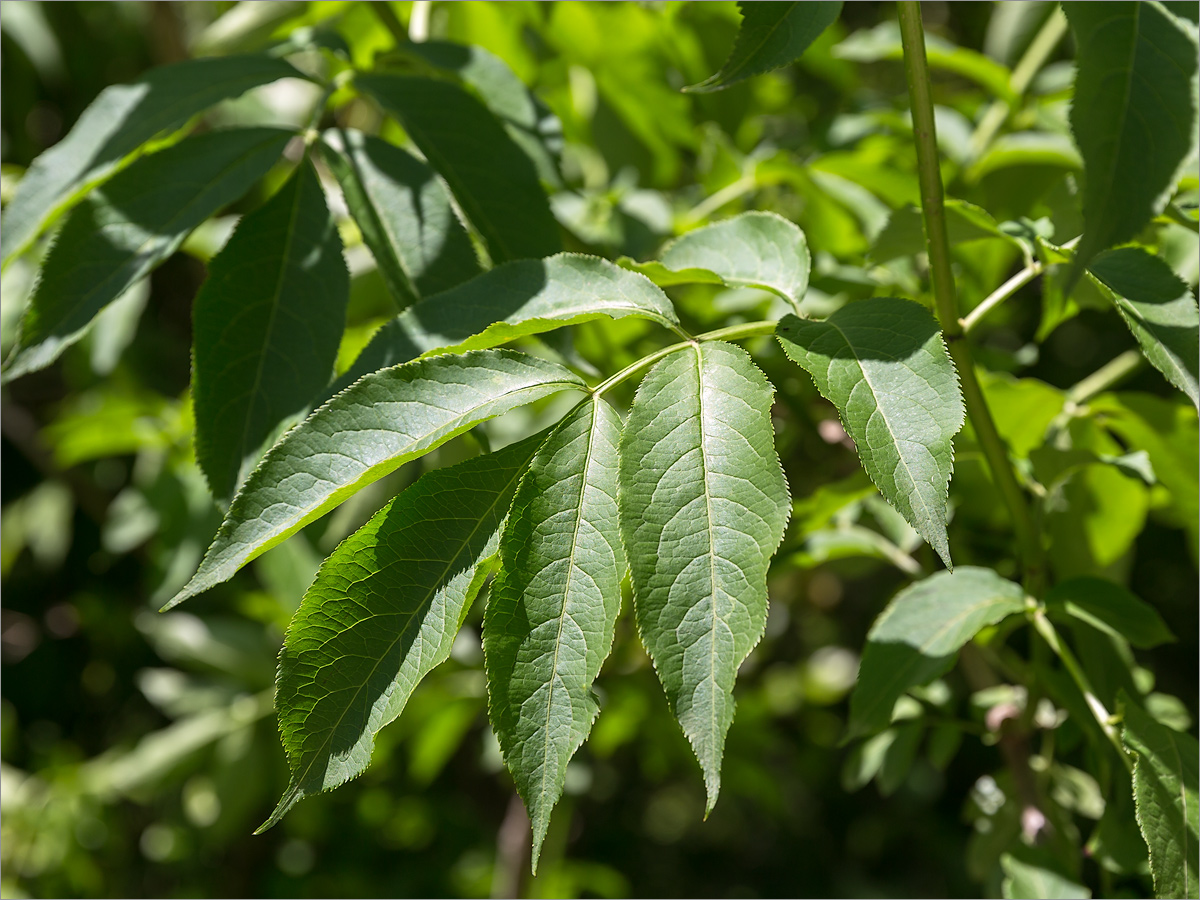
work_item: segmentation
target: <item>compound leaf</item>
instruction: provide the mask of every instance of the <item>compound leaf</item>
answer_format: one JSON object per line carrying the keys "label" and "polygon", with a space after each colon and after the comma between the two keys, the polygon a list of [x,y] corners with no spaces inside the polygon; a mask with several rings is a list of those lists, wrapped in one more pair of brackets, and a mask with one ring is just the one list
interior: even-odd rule
{"label": "compound leaf", "polygon": [[1185,393],[1196,407],[1200,408],[1200,312],[1187,284],[1176,275],[1165,261],[1138,247],[1126,247],[1106,252],[1093,259],[1087,268],[1110,292],[1110,297],[1138,342],[1145,357],[1175,386]]}
{"label": "compound leaf", "polygon": [[1198,804],[1198,760],[1200,749],[1195,739],[1157,722],[1122,692],[1119,701],[1123,704],[1124,724],[1122,735],[1125,746],[1136,755],[1134,770],[1134,796],[1138,823],[1149,850],[1151,872],[1157,897],[1196,898],[1200,892],[1200,808]]}
{"label": "compound leaf", "polygon": [[735,713],[732,692],[737,670],[763,634],[767,609],[766,574],[769,560],[782,538],[790,507],[786,483],[774,446],[770,414],[772,388],[743,350],[722,342],[707,342],[669,355],[650,371],[639,388],[622,434],[620,453],[620,508],[622,532],[630,563],[638,628],[673,709],[703,768],[710,812],[718,796],[724,739]]}
{"label": "compound leaf", "polygon": [[842,7],[842,2],[749,2],[738,0],[743,20],[730,55],[719,72],[700,83],[683,89],[690,92],[705,93],[724,89],[745,79],[784,66],[799,58],[820,34],[837,19]]}
{"label": "compound leaf", "polygon": [[570,758],[586,738],[600,708],[591,686],[611,648],[621,600],[620,583],[626,567],[619,526],[617,500],[618,441],[622,422],[604,399],[587,399],[566,416],[538,450],[518,490],[500,542],[501,570],[490,595],[484,623],[484,646],[492,723],[508,766],[529,811],[532,826],[534,871],[553,807],[561,795]]}
{"label": "compound leaf", "polygon": [[159,133],[178,128],[192,116],[219,101],[235,97],[252,88],[286,77],[306,77],[286,62],[263,54],[189,60],[151,69],[134,83],[106,87],[84,112],[66,137],[37,158],[24,176],[2,217],[4,263],[25,249],[57,214],[117,169],[121,161]]}
{"label": "compound leaf", "polygon": [[43,273],[22,320],[19,340],[5,368],[5,381],[50,365],[66,347],[78,340],[94,317],[108,304],[173,253],[191,230],[241,195],[275,163],[293,133],[277,129],[257,128],[214,132],[186,139],[171,147],[135,161],[70,213],[44,263]]}
{"label": "compound leaf", "polygon": [[732,218],[691,231],[670,243],[665,249],[660,263],[638,264],[625,261],[626,267],[643,273],[660,285],[687,283],[713,283],[739,287],[756,287],[777,294],[797,309],[808,287],[810,258],[804,233],[793,223],[772,212],[749,212]]}
{"label": "compound leaf", "polygon": [[925,684],[950,669],[960,648],[973,638],[979,630],[1025,608],[1024,589],[987,568],[961,567],[952,573],[944,570],[912,585],[897,594],[870,629],[861,662],[858,679],[850,700],[849,738],[875,732],[889,725],[895,702],[907,689]]}
{"label": "compound leaf", "polygon": [[493,350],[421,360],[370,374],[331,399],[274,445],[240,488],[196,574],[170,602],[166,609],[231,577],[242,566],[279,543],[368,484],[486,420],[560,390],[585,387],[579,377],[553,363],[511,351]]}
{"label": "compound leaf", "polygon": [[395,115],[434,169],[442,175],[466,215],[483,238],[494,263],[523,258],[541,258],[561,250],[558,226],[533,164],[488,109],[460,86],[441,80],[386,74],[361,75],[357,77],[356,84],[376,98],[388,113]]}
{"label": "compound leaf", "polygon": [[380,139],[351,130],[329,130],[323,137],[323,156],[340,183],[349,208],[394,300],[402,310],[422,297],[453,287],[482,271],[467,232],[455,216],[447,190],[433,170],[407,152]]}
{"label": "compound leaf", "polygon": [[226,502],[261,454],[264,443],[273,442],[281,427],[302,417],[330,378],[344,326],[350,282],[337,230],[325,203],[323,189],[311,164],[305,161],[266,205],[244,217],[223,250],[209,263],[209,275],[194,303],[193,393],[196,418],[196,456],[214,495]]}
{"label": "compound leaf", "polygon": [[1197,139],[1197,44],[1192,31],[1156,2],[1077,2],[1063,5],[1078,47],[1078,67],[1070,119],[1072,129],[1084,161],[1083,234],[1073,271],[1076,276],[1097,252],[1134,237],[1153,216],[1161,212]]}
{"label": "compound leaf", "polygon": [[786,317],[781,321],[776,334],[787,355],[811,374],[820,392],[837,407],[846,430],[855,443],[864,467],[885,498],[937,552],[948,567],[951,563],[946,530],[946,496],[953,465],[952,439],[964,423],[964,411],[955,371],[933,316],[925,307],[910,301],[892,298],[873,298],[846,305],[822,322]]}
{"label": "compound leaf", "polygon": [[496,554],[498,533],[521,475],[545,435],[540,434],[500,451],[427,473],[380,510],[363,527],[341,543],[322,566],[289,627],[280,659],[276,700],[282,738],[291,769],[290,785],[262,831],[274,825],[300,799],[340,785],[367,768],[376,733],[399,716],[420,679],[448,657],[456,634],[488,571],[484,563]]}

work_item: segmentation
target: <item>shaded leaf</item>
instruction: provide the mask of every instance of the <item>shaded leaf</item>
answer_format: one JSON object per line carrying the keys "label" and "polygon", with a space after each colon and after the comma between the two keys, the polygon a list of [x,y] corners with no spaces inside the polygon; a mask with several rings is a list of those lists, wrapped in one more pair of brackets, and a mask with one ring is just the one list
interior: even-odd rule
{"label": "shaded leaf", "polygon": [[1197,140],[1197,44],[1193,32],[1156,2],[1076,2],[1063,5],[1075,37],[1078,65],[1070,124],[1084,161],[1083,232],[1071,281],[1098,252],[1134,237],[1153,216],[1161,212],[1176,184],[1181,169]]}
{"label": "shaded leaf", "polygon": [[97,313],[142,277],[170,256],[193,228],[247,191],[277,161],[292,133],[275,129],[256,128],[214,132],[193,137],[133,163],[72,211],[44,262],[43,273],[22,320],[18,343],[6,364],[5,381],[51,364],[66,347],[78,340]]}
{"label": "shaded leaf", "polygon": [[873,298],[846,305],[822,323],[785,316],[776,334],[787,355],[811,374],[820,392],[837,407],[846,431],[854,441],[864,467],[884,497],[937,552],[947,565],[951,565],[946,529],[946,496],[953,465],[953,437],[963,425],[964,412],[955,371],[931,312],[912,301],[890,298]]}
{"label": "shaded leaf", "polygon": [[380,139],[351,130],[329,130],[323,136],[322,155],[340,183],[349,208],[391,294],[401,310],[423,297],[453,287],[482,271],[466,231],[455,215],[446,188],[431,168],[408,153]]}
{"label": "shaded leaf", "polygon": [[724,739],[735,712],[732,692],[737,670],[763,633],[767,613],[766,575],[769,558],[780,543],[790,510],[787,488],[774,447],[770,415],[772,389],[744,351],[726,343],[712,342],[686,348],[657,363],[640,385],[622,435],[620,454],[620,503],[622,532],[630,562],[638,626],[671,706],[703,767],[710,811],[718,796]]}
{"label": "shaded leaf", "polygon": [[[923,219],[919,209],[911,204],[892,212],[887,224],[877,238],[870,252],[870,258],[876,263],[884,263],[899,257],[917,255],[926,251]],[[984,210],[967,202],[950,199],[945,202],[946,223],[950,244],[958,244],[989,239],[1000,239],[1019,247],[1019,241],[1000,230],[997,222]]]}
{"label": "shaded leaf", "polygon": [[1156,895],[1162,897],[1195,898],[1200,892],[1200,812],[1198,808],[1198,767],[1200,747],[1195,739],[1156,722],[1126,695],[1122,694],[1124,725],[1121,736],[1126,747],[1136,755],[1134,770],[1134,794],[1138,824],[1148,847]]}
{"label": "shaded leaf", "polygon": [[276,700],[281,734],[291,770],[290,785],[261,832],[274,825],[300,799],[340,785],[364,771],[369,763],[376,733],[400,715],[421,678],[448,657],[455,637],[488,569],[483,563],[496,554],[498,534],[521,475],[545,435],[540,434],[505,449],[427,473],[380,510],[364,526],[340,544],[321,567],[289,627],[280,659]]}
{"label": "shaded leaf", "polygon": [[561,249],[558,226],[532,163],[485,106],[459,86],[446,81],[397,75],[361,74],[354,82],[377,99],[387,112],[395,115],[434,169],[445,179],[463,211],[484,239],[494,264],[515,259],[545,257]]}
{"label": "shaded leaf", "polygon": [[1110,296],[1149,361],[1175,386],[1185,393],[1196,407],[1200,408],[1200,311],[1188,285],[1177,276],[1166,262],[1139,247],[1125,247],[1101,254],[1088,265],[1088,270],[1112,292]]}
{"label": "shaded leaf", "polygon": [[303,416],[330,378],[344,326],[349,292],[349,278],[337,230],[325,204],[323,189],[310,163],[303,162],[288,181],[264,206],[244,217],[223,250],[209,263],[209,276],[194,301],[193,390],[196,421],[196,456],[214,495],[226,503],[268,443],[273,441],[281,428]]}
{"label": "shaded leaf", "polygon": [[533,836],[532,863],[535,871],[553,807],[562,793],[568,762],[587,736],[600,708],[591,686],[612,646],[626,563],[620,535],[617,502],[617,446],[622,422],[604,399],[587,399],[561,421],[538,451],[520,485],[500,542],[501,570],[489,599],[483,628],[491,719],[508,767],[530,814]]}
{"label": "shaded leaf", "polygon": [[1020,586],[999,576],[993,570],[975,567],[961,567],[953,572],[941,571],[904,589],[892,600],[870,629],[860,667],[858,681],[851,695],[848,737],[873,733],[888,725],[896,701],[907,689],[927,683],[951,669],[960,648],[984,628],[1026,608],[1025,593]]}
{"label": "shaded leaf", "polygon": [[1122,586],[1103,578],[1086,576],[1068,580],[1054,586],[1044,599],[1051,618],[1068,621],[1076,619],[1140,648],[1149,648],[1176,640],[1156,609]]}
{"label": "shaded leaf", "polygon": [[719,72],[700,83],[683,89],[690,92],[705,93],[724,89],[747,78],[779,68],[799,58],[818,36],[837,19],[842,7],[842,2],[750,2],[739,0],[742,21],[731,53]]}
{"label": "shaded leaf", "polygon": [[196,59],[151,69],[134,83],[106,87],[80,117],[68,135],[34,161],[5,210],[2,222],[3,262],[24,250],[56,215],[117,169],[121,161],[156,135],[182,126],[190,117],[221,100],[237,96],[254,87],[285,77],[306,77],[283,60],[265,56],[232,56],[219,59]]}
{"label": "shaded leaf", "polygon": [[553,363],[506,350],[490,350],[423,360],[373,373],[331,399],[276,444],[242,485],[197,573],[169,603],[168,608],[231,577],[239,568],[372,482],[486,420],[530,402],[568,388],[583,389],[583,383],[569,371]]}

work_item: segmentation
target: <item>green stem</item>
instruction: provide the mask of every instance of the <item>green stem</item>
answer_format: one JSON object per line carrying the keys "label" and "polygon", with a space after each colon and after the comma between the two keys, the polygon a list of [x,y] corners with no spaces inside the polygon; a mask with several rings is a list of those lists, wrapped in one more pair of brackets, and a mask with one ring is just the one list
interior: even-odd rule
{"label": "green stem", "polygon": [[387,0],[371,0],[368,6],[392,36],[397,46],[409,43],[409,36],[402,22],[398,19]]}
{"label": "green stem", "polygon": [[[960,321],[964,333],[969,333],[979,321],[996,307],[1012,296],[1022,287],[1029,283],[1045,271],[1046,265],[1040,261],[1034,261],[1019,272],[994,291]],[[1080,242],[1078,237],[1063,245],[1061,249],[1072,249]]]}
{"label": "green stem", "polygon": [[1097,696],[1081,666],[1070,649],[1061,638],[1042,610],[1038,609],[1031,612],[1033,625],[1054,653],[1059,657],[1068,673],[1083,695],[1087,705],[1106,737],[1113,746],[1128,770],[1132,771],[1132,762],[1126,752],[1109,713]]}
{"label": "green stem", "polygon": [[763,320],[744,324],[731,326],[698,335],[689,340],[665,347],[642,358],[618,372],[592,389],[593,394],[598,397],[635,374],[672,353],[703,342],[715,340],[734,340],[749,337],[773,334],[778,323],[768,320]]}
{"label": "green stem", "polygon": [[1040,592],[1044,577],[1043,550],[1028,506],[977,379],[971,350],[958,315],[955,284],[951,268],[943,192],[938,159],[934,114],[919,3],[914,0],[901,0],[898,8],[906,74],[913,111],[913,123],[932,286],[938,318],[960,378],[965,405],[995,483],[1009,512],[1020,549],[1028,589],[1036,596]]}
{"label": "green stem", "polygon": [[728,203],[754,190],[758,185],[757,178],[753,175],[743,175],[742,177],[714,193],[700,202],[683,216],[684,223],[688,225],[702,221]]}
{"label": "green stem", "polygon": [[1130,349],[1118,355],[1095,372],[1078,382],[1068,393],[1069,402],[1078,405],[1086,402],[1098,394],[1115,386],[1138,370],[1144,361],[1143,355],[1136,349]]}

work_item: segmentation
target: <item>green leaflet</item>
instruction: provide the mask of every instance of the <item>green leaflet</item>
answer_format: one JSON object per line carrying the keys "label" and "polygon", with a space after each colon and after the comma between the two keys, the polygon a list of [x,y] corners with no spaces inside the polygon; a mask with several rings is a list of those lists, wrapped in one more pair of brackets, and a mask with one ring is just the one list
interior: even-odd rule
{"label": "green leaflet", "polygon": [[1171,383],[1185,393],[1196,407],[1200,409],[1200,312],[1187,284],[1180,279],[1165,261],[1138,247],[1126,247],[1102,253],[1090,262],[1087,269],[1110,291],[1110,297],[1141,347],[1143,354]]}
{"label": "green leaflet", "polygon": [[323,189],[311,164],[304,161],[285,184],[264,206],[244,217],[223,250],[209,263],[209,275],[194,302],[193,391],[196,421],[196,456],[215,497],[226,502],[281,428],[303,416],[330,378],[343,330],[349,293],[349,278],[337,230],[325,204]]}
{"label": "green leaflet", "polygon": [[478,45],[464,45],[448,41],[430,40],[417,43],[408,43],[398,48],[398,52],[457,75],[468,86],[473,89],[491,112],[498,118],[508,134],[533,162],[542,181],[558,186],[562,180],[557,166],[563,143],[562,126],[557,116],[550,112],[502,59]]}
{"label": "green leaflet", "polygon": [[66,347],[78,340],[98,312],[177,249],[189,232],[227,204],[237,199],[276,162],[293,133],[276,129],[254,128],[213,132],[191,138],[134,162],[70,213],[45,261],[42,276],[22,320],[19,340],[3,373],[6,381],[51,364]]}
{"label": "green leaflet", "polygon": [[1067,580],[1054,586],[1044,599],[1050,617],[1060,621],[1078,620],[1140,648],[1150,648],[1176,640],[1156,609],[1122,586],[1103,578],[1085,576]]}
{"label": "green leaflet", "polygon": [[822,323],[785,316],[776,334],[787,355],[811,374],[820,392],[837,407],[846,430],[855,443],[865,469],[885,497],[950,566],[951,562],[946,531],[946,496],[953,465],[953,438],[964,423],[964,411],[955,371],[933,316],[926,308],[910,301],[892,298],[873,298],[845,305]]}
{"label": "green leaflet", "polygon": [[909,688],[923,685],[949,670],[960,648],[984,628],[1026,608],[1024,589],[989,569],[963,566],[952,572],[942,571],[909,586],[896,595],[869,631],[857,682],[850,699],[849,738],[877,732],[889,724],[895,702]]}
{"label": "green leaflet", "polygon": [[[870,259],[876,263],[885,263],[899,257],[916,255],[926,251],[924,227],[921,211],[915,206],[907,205],[892,212],[887,224],[877,237],[870,251]],[[958,200],[950,199],[945,202],[946,223],[950,244],[958,244],[987,239],[999,239],[1020,246],[1015,238],[1001,231],[994,218],[980,207]]]}
{"label": "green leaflet", "polygon": [[1002,896],[1006,898],[1046,898],[1046,900],[1069,900],[1073,898],[1089,898],[1093,895],[1086,887],[1045,866],[1029,863],[1010,853],[1005,853],[1000,858],[1000,864],[1005,876],[1002,883]]}
{"label": "green leaflet", "polygon": [[662,286],[683,283],[712,283],[761,288],[777,294],[797,309],[808,287],[810,257],[804,234],[795,224],[772,212],[748,212],[732,218],[691,231],[671,242],[664,250],[660,263],[637,264],[624,259],[621,264],[648,277]]}
{"label": "green leaflet", "polygon": [[388,113],[395,115],[434,169],[445,178],[465,214],[483,238],[494,263],[523,258],[541,258],[561,250],[558,228],[532,163],[493,116],[479,101],[457,85],[445,81],[407,76],[361,74],[354,83],[375,97]]}
{"label": "green leaflet", "polygon": [[339,181],[349,207],[394,299],[402,310],[423,297],[452,287],[482,271],[466,231],[455,216],[447,190],[431,168],[404,151],[380,139],[351,130],[327,131],[324,135],[321,154]]}
{"label": "green leaflet", "polygon": [[638,628],[672,707],[703,768],[710,812],[717,799],[724,739],[735,713],[732,692],[737,670],[763,634],[767,610],[766,575],[769,559],[782,540],[790,505],[786,482],[775,451],[770,415],[772,388],[742,349],[723,342],[708,342],[670,354],[652,369],[640,385],[623,432],[620,449],[620,508],[622,532],[630,563]]}
{"label": "green leaflet", "polygon": [[453,289],[422,301],[382,327],[373,337],[349,371],[336,384],[344,386],[378,368],[438,352],[489,348],[526,336],[601,317],[620,318],[631,314],[651,319],[672,330],[679,323],[671,301],[647,279],[623,270],[601,258],[563,252],[543,260],[523,260],[503,264]]}
{"label": "green leaflet", "polygon": [[1078,65],[1070,123],[1084,161],[1083,234],[1072,272],[1072,283],[1097,252],[1134,237],[1153,216],[1162,211],[1197,138],[1197,44],[1192,32],[1156,2],[1077,2],[1063,5],[1078,47]]}
{"label": "green leaflet", "polygon": [[837,19],[842,7],[842,2],[750,2],[739,0],[738,6],[743,18],[733,49],[720,71],[702,82],[683,89],[690,92],[703,93],[721,90],[752,76],[764,73],[788,64],[800,57],[812,42]]}
{"label": "green leaflet", "polygon": [[289,788],[260,832],[274,825],[299,799],[336,787],[367,769],[376,732],[399,716],[422,677],[448,657],[454,638],[487,573],[485,562],[496,554],[497,536],[521,475],[545,435],[540,434],[505,449],[427,473],[375,514],[367,524],[341,543],[321,567],[291,623],[280,657],[276,700],[282,738],[292,771]]}
{"label": "green leaflet", "polygon": [[251,88],[285,77],[306,77],[286,62],[267,56],[232,56],[219,59],[197,59],[152,69],[134,83],[106,87],[80,117],[68,135],[34,161],[3,214],[3,263],[24,250],[57,214],[114,171],[124,159],[156,135],[183,125],[190,117],[221,100],[237,96]]}
{"label": "green leaflet", "polygon": [[490,350],[423,360],[373,373],[331,399],[283,437],[268,453],[242,485],[198,571],[166,608],[230,578],[238,569],[370,483],[488,419],[566,388],[584,389],[580,378],[556,364],[507,350]]}
{"label": "green leaflet", "polygon": [[1123,693],[1118,700],[1123,706],[1124,725],[1122,736],[1125,746],[1136,755],[1134,771],[1134,796],[1138,823],[1148,848],[1156,895],[1160,897],[1196,898],[1200,892],[1200,810],[1198,806],[1198,760],[1200,748],[1193,737],[1173,730],[1153,719]]}
{"label": "green leaflet", "polygon": [[501,570],[490,595],[484,623],[484,647],[492,722],[508,767],[529,811],[533,834],[532,864],[535,871],[552,810],[562,793],[568,761],[586,738],[600,708],[591,687],[611,649],[626,564],[618,525],[617,446],[622,422],[605,400],[590,398],[579,405],[560,422],[536,454],[517,492],[500,543]]}

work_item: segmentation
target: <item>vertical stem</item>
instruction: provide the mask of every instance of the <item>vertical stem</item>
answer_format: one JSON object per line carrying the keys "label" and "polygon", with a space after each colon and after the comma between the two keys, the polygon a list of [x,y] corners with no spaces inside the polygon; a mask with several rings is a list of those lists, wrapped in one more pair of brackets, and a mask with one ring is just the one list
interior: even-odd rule
{"label": "vertical stem", "polygon": [[937,313],[949,350],[959,374],[965,405],[993,478],[1009,511],[1019,546],[1028,589],[1036,596],[1041,591],[1044,577],[1043,550],[1026,501],[977,379],[971,351],[958,316],[956,290],[951,267],[942,183],[939,166],[934,113],[919,4],[916,0],[902,0],[898,5],[905,68],[912,110],[922,204],[932,285]]}

